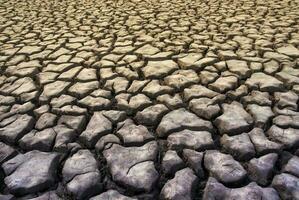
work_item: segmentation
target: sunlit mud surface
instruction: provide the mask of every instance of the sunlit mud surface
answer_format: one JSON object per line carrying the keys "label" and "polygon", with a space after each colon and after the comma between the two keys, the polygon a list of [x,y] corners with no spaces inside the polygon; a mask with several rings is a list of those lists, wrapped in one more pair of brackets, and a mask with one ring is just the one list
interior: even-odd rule
{"label": "sunlit mud surface", "polygon": [[121,200],[144,199],[190,200],[194,199],[215,200],[279,200],[299,200],[299,112],[298,108],[299,76],[299,0],[149,0],[145,1],[129,0],[117,1],[87,0],[0,0],[0,200],[17,199],[53,200],[62,199]]}

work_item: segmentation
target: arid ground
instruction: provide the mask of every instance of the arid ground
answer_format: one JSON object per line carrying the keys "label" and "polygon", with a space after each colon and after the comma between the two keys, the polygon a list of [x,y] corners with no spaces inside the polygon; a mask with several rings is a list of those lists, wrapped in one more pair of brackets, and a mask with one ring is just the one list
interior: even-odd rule
{"label": "arid ground", "polygon": [[86,200],[159,200],[200,200],[299,200],[299,112],[298,106],[299,92],[299,0],[92,0],[0,0],[0,200],[24,199],[45,200]]}

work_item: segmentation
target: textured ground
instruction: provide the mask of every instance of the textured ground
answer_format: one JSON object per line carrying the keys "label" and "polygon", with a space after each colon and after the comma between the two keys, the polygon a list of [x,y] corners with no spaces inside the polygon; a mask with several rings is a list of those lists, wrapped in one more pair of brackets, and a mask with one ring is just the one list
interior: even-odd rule
{"label": "textured ground", "polygon": [[111,200],[149,199],[188,200],[194,199],[217,200],[254,200],[299,199],[299,111],[298,107],[299,81],[299,0],[126,0],[120,1],[84,0],[0,0],[0,199],[32,199],[41,200],[74,199]]}

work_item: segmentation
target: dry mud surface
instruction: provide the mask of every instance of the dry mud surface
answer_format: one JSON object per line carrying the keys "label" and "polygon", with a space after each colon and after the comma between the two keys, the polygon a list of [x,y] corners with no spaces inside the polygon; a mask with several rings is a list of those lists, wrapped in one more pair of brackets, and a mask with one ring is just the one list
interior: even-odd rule
{"label": "dry mud surface", "polygon": [[161,199],[180,200],[202,199],[207,200],[299,200],[299,112],[298,108],[299,80],[299,0],[131,0],[115,1],[93,0],[0,0],[0,200],[16,199],[55,200],[59,199],[124,200],[140,199],[151,200]]}

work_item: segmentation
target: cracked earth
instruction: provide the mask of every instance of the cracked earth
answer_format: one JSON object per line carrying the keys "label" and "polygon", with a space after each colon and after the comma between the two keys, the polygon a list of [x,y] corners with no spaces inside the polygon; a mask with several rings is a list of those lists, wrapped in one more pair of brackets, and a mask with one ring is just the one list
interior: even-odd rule
{"label": "cracked earth", "polygon": [[67,199],[116,200],[144,199],[187,200],[195,199],[212,200],[299,200],[299,105],[299,0],[146,0],[111,1],[99,0],[0,0],[0,11],[0,200],[18,199],[51,200]]}

